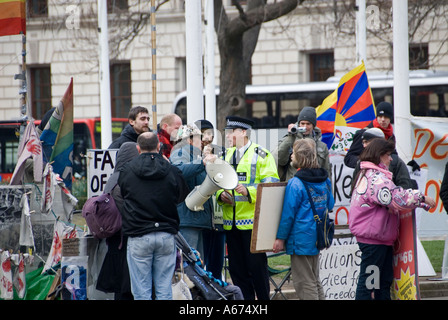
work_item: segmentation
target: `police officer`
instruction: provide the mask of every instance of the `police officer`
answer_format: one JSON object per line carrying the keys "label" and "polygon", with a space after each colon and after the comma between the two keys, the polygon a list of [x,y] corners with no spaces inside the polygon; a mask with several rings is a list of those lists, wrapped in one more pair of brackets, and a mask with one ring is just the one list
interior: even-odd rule
{"label": "police officer", "polygon": [[235,167],[239,182],[235,190],[218,190],[217,195],[218,203],[222,204],[224,229],[226,230],[226,235],[229,264],[229,270],[233,283],[240,288],[246,300],[255,300],[255,295],[260,300],[268,300],[270,288],[269,283],[269,275],[267,267],[267,258],[265,253],[250,253],[250,246],[258,183],[275,182],[279,181],[275,160],[269,152],[249,139],[254,122],[244,118],[229,115],[226,119],[226,138],[230,147],[226,152],[225,160]]}

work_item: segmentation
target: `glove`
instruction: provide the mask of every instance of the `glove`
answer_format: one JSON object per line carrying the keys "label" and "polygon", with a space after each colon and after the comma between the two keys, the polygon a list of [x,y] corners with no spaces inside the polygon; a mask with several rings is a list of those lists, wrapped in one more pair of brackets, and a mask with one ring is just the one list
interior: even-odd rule
{"label": "glove", "polygon": [[415,172],[416,170],[420,171],[420,167],[418,163],[414,160],[412,160],[408,162],[407,165],[412,167],[412,171]]}

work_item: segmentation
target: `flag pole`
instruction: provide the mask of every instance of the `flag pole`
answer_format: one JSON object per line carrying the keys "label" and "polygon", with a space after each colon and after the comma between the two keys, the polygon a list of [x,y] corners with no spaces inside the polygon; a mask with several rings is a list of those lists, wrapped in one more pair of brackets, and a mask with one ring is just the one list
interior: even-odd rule
{"label": "flag pole", "polygon": [[21,113],[23,117],[32,116],[29,112],[27,104],[27,90],[26,69],[26,35],[21,32],[22,36],[22,87],[20,91],[21,95]]}
{"label": "flag pole", "polygon": [[397,143],[396,145],[398,154],[402,160],[406,163],[412,159],[411,123],[410,104],[409,71],[409,60],[408,9],[407,1],[393,0],[392,4],[393,14],[393,41],[394,45],[393,52],[394,96],[393,94],[394,108],[394,131]]}
{"label": "flag pole", "polygon": [[20,137],[22,137],[25,130],[27,124],[27,120],[33,120],[31,114],[28,109],[27,102],[27,92],[26,69],[26,35],[21,30],[20,34],[22,35],[22,60],[21,73],[13,75],[15,79],[21,80],[21,86],[19,90],[20,98],[20,110],[22,123],[20,127]]}
{"label": "flag pole", "polygon": [[[213,0],[208,0],[206,4],[206,51],[205,68],[206,72],[205,77],[205,110],[204,119],[209,120],[212,124],[214,128],[217,128],[216,105],[215,80],[215,65],[214,61],[215,57],[214,44],[214,38],[215,34],[214,27],[214,5]],[[217,143],[216,139],[220,139],[220,135],[214,134],[214,143]]]}
{"label": "flag pole", "polygon": [[152,107],[153,127],[153,131],[156,132],[157,130],[157,103],[156,94],[157,90],[156,81],[157,80],[156,73],[156,19],[155,14],[156,10],[155,5],[155,0],[151,0],[151,8],[150,12],[151,16],[150,18],[151,22],[151,46],[152,68]]}
{"label": "flag pole", "polygon": [[98,11],[99,53],[99,71],[100,93],[100,103],[101,125],[101,149],[107,149],[112,142],[112,127],[111,106],[110,83],[109,46],[108,43],[108,25],[107,4],[105,0],[98,0]]}
{"label": "flag pole", "polygon": [[186,38],[186,60],[187,82],[187,123],[192,123],[197,120],[204,119],[204,95],[203,88],[202,49],[202,27],[201,16],[202,10],[201,5],[201,1],[190,1],[185,7],[185,22],[187,27],[185,32]]}

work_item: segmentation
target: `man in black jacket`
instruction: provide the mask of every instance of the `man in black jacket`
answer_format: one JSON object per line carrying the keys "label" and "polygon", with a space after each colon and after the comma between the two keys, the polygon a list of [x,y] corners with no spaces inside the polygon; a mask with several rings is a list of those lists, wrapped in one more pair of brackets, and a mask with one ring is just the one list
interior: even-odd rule
{"label": "man in black jacket", "polygon": [[149,127],[149,123],[150,117],[147,108],[140,106],[135,106],[129,111],[128,118],[129,123],[125,127],[118,138],[112,142],[108,149],[119,149],[122,144],[126,142],[137,142],[137,138],[141,133],[151,131]]}
{"label": "man in black jacket", "polygon": [[173,166],[159,154],[159,142],[156,134],[152,132],[144,132],[137,138],[137,145],[140,155],[125,166],[120,173],[118,181],[123,198],[122,229],[124,236],[128,236],[128,262],[131,281],[131,289],[135,300],[150,300],[152,296],[152,284],[154,283],[156,299],[167,300],[172,299],[171,288],[171,281],[174,271],[176,260],[175,236],[179,229],[179,218],[177,210],[177,204],[183,202],[188,193],[188,188],[179,169]]}

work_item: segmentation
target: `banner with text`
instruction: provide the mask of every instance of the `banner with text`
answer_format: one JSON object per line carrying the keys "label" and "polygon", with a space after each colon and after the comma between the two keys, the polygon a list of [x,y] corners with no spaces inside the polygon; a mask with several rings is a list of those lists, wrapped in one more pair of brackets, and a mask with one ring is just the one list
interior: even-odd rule
{"label": "banner with text", "polygon": [[448,232],[448,218],[439,195],[440,188],[444,172],[445,166],[448,160],[448,134],[446,122],[440,122],[418,119],[412,119],[412,141],[413,153],[412,158],[419,164],[422,169],[427,169],[427,176],[425,184],[419,182],[419,189],[436,200],[436,207],[428,211],[423,211],[417,220],[417,231],[420,238],[426,237],[445,236]]}
{"label": "banner with text", "polygon": [[116,155],[119,149],[88,149],[87,152],[87,194],[88,198],[102,194],[108,179],[113,172],[115,167]]}
{"label": "banner with text", "polygon": [[320,252],[320,270],[319,276],[324,290],[325,296],[327,300],[354,300],[355,296],[361,261],[361,252],[357,244],[349,244],[351,245],[332,246],[329,248]]}
{"label": "banner with text", "polygon": [[418,280],[417,255],[416,229],[415,220],[415,211],[400,215],[400,229],[399,236],[395,243],[394,247],[393,268],[394,266],[393,296],[396,300],[420,300],[420,293]]}
{"label": "banner with text", "polygon": [[335,221],[335,224],[340,225],[348,224],[349,207],[350,207],[351,186],[353,178],[353,171],[355,170],[344,165],[344,156],[336,154],[330,154],[330,160],[332,167],[332,177],[331,177],[333,189],[333,194],[335,201],[335,205],[332,213],[331,214]]}

